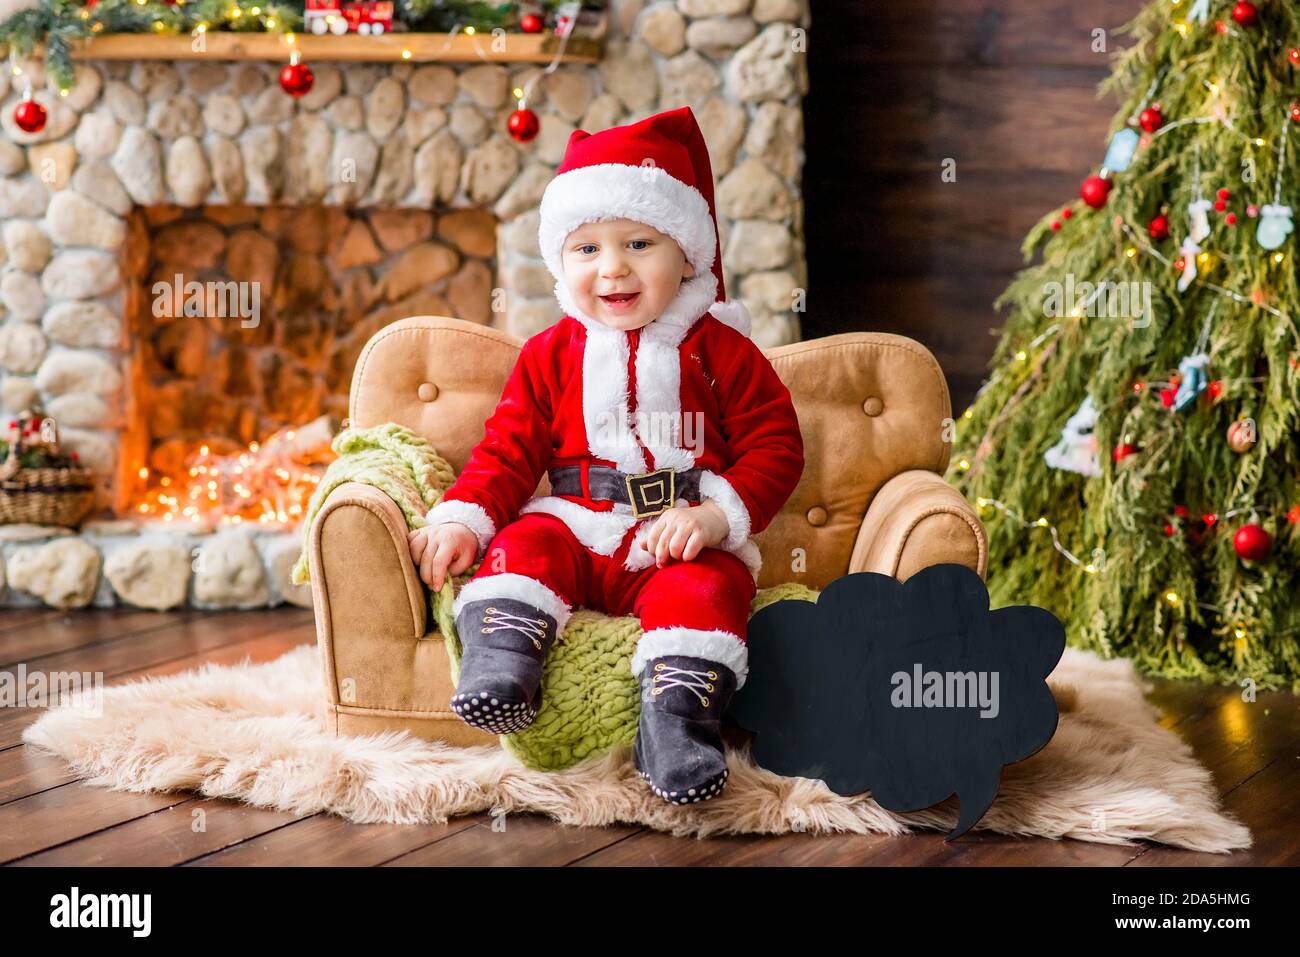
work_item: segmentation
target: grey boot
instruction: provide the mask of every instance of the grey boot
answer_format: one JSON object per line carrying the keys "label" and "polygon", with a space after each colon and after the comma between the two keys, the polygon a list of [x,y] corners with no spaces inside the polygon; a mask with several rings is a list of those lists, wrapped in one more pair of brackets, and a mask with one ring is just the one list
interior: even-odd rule
{"label": "grey boot", "polygon": [[672,804],[693,803],[715,797],[725,786],[729,773],[723,751],[721,720],[736,688],[737,678],[729,667],[701,658],[672,655],[649,660],[641,676],[641,716],[634,748],[635,766],[657,795]]}
{"label": "grey boot", "polygon": [[460,678],[450,706],[467,724],[498,734],[508,734],[524,729],[532,723],[541,705],[541,675],[546,653],[557,638],[557,623],[555,619],[526,602],[506,597],[467,602],[455,620],[462,647]]}

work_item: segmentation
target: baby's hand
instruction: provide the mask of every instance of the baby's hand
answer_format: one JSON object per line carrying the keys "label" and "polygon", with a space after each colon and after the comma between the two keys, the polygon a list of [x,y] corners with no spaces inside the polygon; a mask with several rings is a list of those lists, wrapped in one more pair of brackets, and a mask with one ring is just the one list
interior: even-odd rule
{"label": "baby's hand", "polygon": [[407,537],[412,559],[423,582],[436,591],[441,590],[446,574],[457,575],[465,571],[473,562],[477,555],[479,543],[476,534],[468,527],[458,522],[448,522],[433,526],[427,526],[411,531]]}
{"label": "baby's hand", "polygon": [[655,555],[657,565],[662,568],[670,557],[689,561],[694,559],[704,547],[715,546],[724,540],[729,532],[729,524],[722,510],[712,502],[703,502],[696,506],[669,508],[660,515],[643,542],[643,547]]}

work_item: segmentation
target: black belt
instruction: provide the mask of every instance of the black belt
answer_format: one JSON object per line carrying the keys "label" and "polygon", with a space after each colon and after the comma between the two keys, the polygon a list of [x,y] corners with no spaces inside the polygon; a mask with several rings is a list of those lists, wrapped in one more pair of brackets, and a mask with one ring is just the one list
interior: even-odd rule
{"label": "black belt", "polygon": [[[694,503],[700,502],[699,481],[704,470],[697,468],[680,471],[664,468],[649,472],[630,474],[606,466],[590,465],[588,471],[589,497],[594,500],[605,499],[630,505],[636,517],[641,518],[657,515],[674,505],[678,497]],[[582,466],[567,466],[549,470],[548,475],[553,493],[559,495],[585,496],[581,479]]]}

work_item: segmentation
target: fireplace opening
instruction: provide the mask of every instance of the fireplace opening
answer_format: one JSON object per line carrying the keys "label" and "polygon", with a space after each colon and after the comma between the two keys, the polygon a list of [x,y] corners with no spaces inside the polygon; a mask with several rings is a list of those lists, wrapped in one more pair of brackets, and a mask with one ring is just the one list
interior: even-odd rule
{"label": "fireplace opening", "polygon": [[181,523],[205,529],[228,524],[297,525],[332,453],[328,444],[345,417],[353,367],[365,342],[382,327],[401,318],[424,314],[447,315],[485,324],[491,320],[496,268],[496,219],[480,209],[350,209],[322,206],[210,206],[194,208],[161,205],[136,208],[130,215],[124,267],[127,288],[125,314],[130,337],[125,414],[113,508],[117,515]]}

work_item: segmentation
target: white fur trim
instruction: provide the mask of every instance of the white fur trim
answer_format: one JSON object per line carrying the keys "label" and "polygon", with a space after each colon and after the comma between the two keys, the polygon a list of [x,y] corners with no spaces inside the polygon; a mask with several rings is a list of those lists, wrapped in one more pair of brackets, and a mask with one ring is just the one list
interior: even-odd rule
{"label": "white fur trim", "polygon": [[557,281],[563,281],[562,250],[568,235],[583,224],[624,218],[647,224],[673,238],[699,273],[711,271],[717,250],[716,227],[706,199],[699,190],[676,179],[660,167],[652,165],[636,166],[618,163],[605,163],[576,168],[556,176],[546,187],[540,204],[539,245],[548,268]]}
{"label": "white fur trim", "polygon": [[597,511],[558,496],[539,496],[530,500],[520,509],[520,513],[540,512],[555,515],[568,527],[583,546],[601,555],[612,555],[617,549],[627,531],[635,525],[638,520],[627,504],[615,503],[613,511]]}
{"label": "white fur trim", "polygon": [[733,549],[726,549],[741,559],[749,570],[756,584],[762,567],[762,561],[761,552],[755,540],[751,537],[739,546]]}
{"label": "white fur trim", "polygon": [[752,318],[743,300],[727,300],[723,302],[715,302],[709,308],[709,312],[726,325],[740,332],[747,337],[751,337],[752,323]]}
{"label": "white fur trim", "polygon": [[648,469],[646,458],[636,440],[638,434],[655,456],[656,466],[684,470],[695,466],[696,454],[682,447],[683,426],[680,404],[681,357],[678,345],[716,297],[717,281],[711,272],[683,281],[674,300],[657,319],[641,328],[636,360],[636,423],[631,422],[627,368],[630,352],[628,332],[603,325],[578,310],[563,282],[555,284],[556,297],[567,313],[582,323],[587,332],[583,355],[582,394],[584,420],[589,450],[594,456],[614,462],[618,470],[634,474]]}
{"label": "white fur trim", "polygon": [[749,537],[751,526],[751,519],[746,507],[731,483],[721,476],[709,470],[705,470],[700,474],[699,485],[701,500],[714,502],[722,511],[728,520],[729,534],[720,547],[730,551],[740,548]]}
{"label": "white fur trim", "polygon": [[593,456],[613,461],[621,471],[635,473],[646,471],[645,458],[630,427],[627,366],[630,354],[629,338],[622,331],[599,325],[594,328],[588,327],[583,353],[582,376],[582,396],[584,423],[590,452]]}
{"label": "white fur trim", "polygon": [[557,623],[557,636],[563,633],[572,612],[571,606],[558,594],[540,581],[519,574],[502,572],[472,579],[463,585],[453,601],[453,619],[458,618],[466,603],[490,598],[511,599],[525,602],[554,618]]}
{"label": "white fur trim", "polygon": [[470,528],[476,535],[479,545],[476,558],[482,558],[497,530],[493,521],[484,508],[475,503],[462,500],[439,501],[426,515],[426,523],[431,526],[452,522],[463,524]]}
{"label": "white fur trim", "polygon": [[695,657],[722,664],[735,672],[738,689],[743,686],[747,677],[748,652],[746,644],[733,633],[718,629],[706,630],[683,627],[665,627],[645,631],[638,641],[631,663],[632,674],[639,677],[650,661],[668,655],[679,655]]}
{"label": "white fur trim", "polygon": [[[635,416],[637,433],[653,455],[656,467],[683,470],[694,468],[696,459],[695,453],[682,447],[684,430],[681,407],[681,353],[673,335],[676,327],[666,326],[656,330],[657,321],[649,326],[640,338],[635,362],[637,399]],[[697,444],[703,438],[693,430],[692,438]]]}

